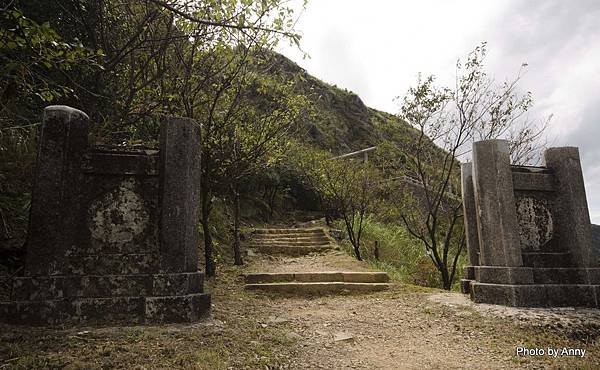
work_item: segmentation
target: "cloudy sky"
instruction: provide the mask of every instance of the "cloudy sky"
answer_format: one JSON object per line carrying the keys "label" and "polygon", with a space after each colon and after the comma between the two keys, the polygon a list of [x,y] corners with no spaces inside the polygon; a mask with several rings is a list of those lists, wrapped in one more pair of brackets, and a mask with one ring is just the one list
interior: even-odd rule
{"label": "cloudy sky", "polygon": [[396,114],[399,108],[394,98],[401,95],[415,82],[418,73],[437,75],[439,82],[449,85],[453,78],[455,62],[483,41],[488,41],[487,71],[499,80],[514,76],[523,62],[529,63],[521,85],[522,89],[533,92],[535,107],[529,118],[542,118],[553,114],[551,132],[556,146],[568,145],[580,147],[591,219],[595,223],[600,223],[600,0],[489,0],[485,1],[455,0],[420,0],[404,1],[382,0],[363,1],[351,0],[310,0],[297,23],[297,30],[303,35],[301,46],[311,58],[303,58],[303,54],[293,47],[282,45],[280,51],[318,78],[356,92],[368,106]]}

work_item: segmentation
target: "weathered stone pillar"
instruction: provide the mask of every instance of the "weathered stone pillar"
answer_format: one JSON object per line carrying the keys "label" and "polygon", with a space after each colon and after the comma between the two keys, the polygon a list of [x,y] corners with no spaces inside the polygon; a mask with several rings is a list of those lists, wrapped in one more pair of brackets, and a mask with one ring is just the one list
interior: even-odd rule
{"label": "weathered stone pillar", "polygon": [[477,213],[480,217],[478,224],[478,233],[480,248],[479,263],[483,266],[494,266],[517,267],[522,266],[522,260],[516,210],[508,145],[507,140],[487,140],[474,143],[473,148],[473,179],[475,202]]}
{"label": "weathered stone pillar", "polygon": [[544,156],[546,166],[552,169],[558,182],[557,192],[558,196],[557,202],[556,223],[560,229],[558,233],[558,244],[563,248],[571,253],[573,263],[580,267],[588,267],[594,265],[593,258],[591,232],[591,226],[578,147],[562,147],[560,148],[551,148],[545,151]]}
{"label": "weathered stone pillar", "polygon": [[161,126],[160,149],[161,196],[160,237],[160,248],[161,270],[165,272],[196,272],[198,267],[198,254],[197,250],[199,240],[198,229],[200,197],[199,188],[201,171],[200,162],[201,145],[200,127],[195,121],[185,118],[168,117]]}
{"label": "weathered stone pillar", "polygon": [[475,266],[479,266],[479,241],[476,214],[475,200],[472,171],[472,163],[463,163],[461,166],[461,179],[462,181],[461,190],[463,202],[463,214],[467,247],[470,265]]}
{"label": "weathered stone pillar", "polygon": [[75,243],[76,224],[81,223],[78,198],[81,191],[81,166],[84,155],[88,148],[89,118],[84,112],[65,106],[50,106],[45,109],[39,138],[36,174],[33,187],[27,245],[26,269],[25,273],[29,276],[63,274],[62,268],[65,264],[62,260],[66,250]]}

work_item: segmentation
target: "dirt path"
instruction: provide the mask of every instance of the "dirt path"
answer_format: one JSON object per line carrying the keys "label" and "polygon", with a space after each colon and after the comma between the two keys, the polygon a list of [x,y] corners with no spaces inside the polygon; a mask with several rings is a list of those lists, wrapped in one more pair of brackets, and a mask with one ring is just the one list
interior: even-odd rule
{"label": "dirt path", "polygon": [[[366,295],[331,296],[318,298],[270,296],[271,306],[270,324],[282,326],[289,337],[297,341],[289,367],[296,369],[379,369],[466,368],[497,369],[562,367],[569,368],[600,368],[600,347],[597,337],[600,332],[600,310],[564,310],[518,309],[487,305],[474,305],[464,295],[395,284],[390,291]],[[342,251],[296,258],[276,257],[256,257],[245,270],[255,272],[274,272],[339,270],[362,271],[368,269],[367,264],[357,262]],[[530,348],[574,348],[587,350],[584,357],[516,356],[518,346]]]}

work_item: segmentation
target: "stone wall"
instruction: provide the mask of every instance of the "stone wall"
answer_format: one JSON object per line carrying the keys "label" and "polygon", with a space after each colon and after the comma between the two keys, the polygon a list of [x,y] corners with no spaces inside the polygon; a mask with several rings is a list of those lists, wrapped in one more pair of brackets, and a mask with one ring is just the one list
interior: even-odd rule
{"label": "stone wall", "polygon": [[24,275],[14,279],[10,302],[0,302],[0,316],[5,322],[28,324],[50,324],[122,320],[131,323],[194,321],[209,313],[210,295],[203,292],[203,273],[198,271],[198,217],[200,170],[200,133],[198,125],[189,119],[165,118],[161,125],[159,150],[126,150],[122,148],[98,148],[88,143],[89,119],[83,112],[64,106],[46,107],[40,135],[37,167],[33,191]]}
{"label": "stone wall", "polygon": [[507,142],[503,140],[488,140],[474,143],[473,148],[473,163],[462,164],[462,188],[465,226],[470,264],[465,271],[465,278],[462,282],[463,291],[469,293],[474,301],[515,306],[575,306],[600,307],[600,268],[593,252],[591,228],[578,150],[572,147],[548,149],[545,153],[545,167],[511,166]]}

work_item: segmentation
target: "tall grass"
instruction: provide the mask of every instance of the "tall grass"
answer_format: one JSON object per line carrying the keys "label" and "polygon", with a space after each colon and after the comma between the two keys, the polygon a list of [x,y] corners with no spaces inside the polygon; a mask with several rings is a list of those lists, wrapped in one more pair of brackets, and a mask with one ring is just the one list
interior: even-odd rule
{"label": "tall grass", "polygon": [[[402,224],[384,223],[376,220],[372,217],[368,217],[364,220],[361,247],[361,251],[365,260],[372,264],[376,268],[387,272],[393,280],[405,283],[438,288],[442,286],[439,273],[426,253],[421,241],[411,236]],[[461,256],[458,266],[458,271],[462,271],[465,259]],[[377,244],[378,256],[376,256],[375,248]],[[340,222],[341,229],[346,230]]]}

